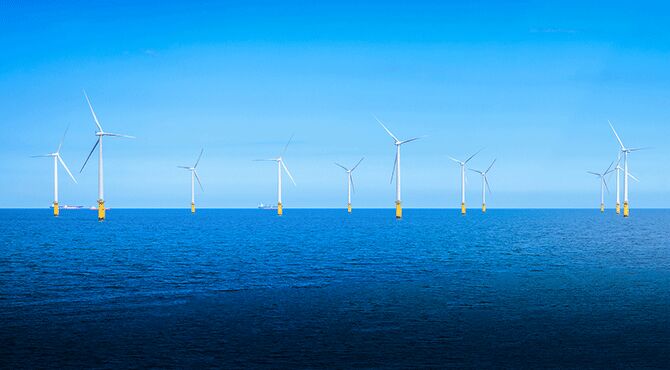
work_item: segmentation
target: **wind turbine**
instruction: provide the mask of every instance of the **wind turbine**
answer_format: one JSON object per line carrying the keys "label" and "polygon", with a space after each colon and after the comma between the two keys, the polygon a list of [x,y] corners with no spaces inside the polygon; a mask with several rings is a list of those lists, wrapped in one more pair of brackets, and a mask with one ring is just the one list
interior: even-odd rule
{"label": "wind turbine", "polygon": [[199,177],[196,170],[204,150],[205,149],[201,149],[201,151],[196,162],[194,166],[190,167],[184,166],[176,166],[180,168],[187,170],[191,172],[191,212],[195,214],[195,203],[194,199],[195,187],[195,181],[196,179],[202,191],[204,191]]}
{"label": "wind turbine", "polygon": [[352,213],[351,198],[351,192],[353,188],[355,193],[355,188],[353,182],[352,173],[358,166],[363,160],[365,158],[361,158],[359,161],[353,168],[349,169],[337,163],[334,164],[344,169],[347,173],[348,179],[348,200],[347,207],[348,213]]}
{"label": "wind turbine", "polygon": [[417,137],[402,141],[392,134],[390,130],[375,116],[375,118],[384,129],[391,137],[394,141],[396,147],[396,151],[395,160],[393,171],[391,175],[391,183],[393,179],[394,172],[396,177],[396,202],[395,200],[396,208],[396,218],[402,218],[401,191],[401,187],[400,164],[400,149],[403,144],[420,139],[422,137]]}
{"label": "wind turbine", "polygon": [[[620,181],[621,171],[623,171],[623,169],[620,164],[621,160],[621,154],[620,152],[617,158],[617,163],[614,170],[616,171],[616,214],[620,214],[621,209],[620,208]],[[628,176],[637,182],[640,180],[636,178],[636,177],[629,173]]]}
{"label": "wind turbine", "polygon": [[614,169],[611,169],[614,163],[613,161],[603,173],[600,173],[589,171],[586,172],[588,173],[599,177],[601,185],[601,199],[600,212],[604,212],[605,207],[604,200],[604,194],[606,189],[609,194],[609,189],[606,182],[605,177],[605,176],[614,171]]}
{"label": "wind turbine", "polygon": [[616,138],[620,145],[620,154],[623,154],[624,164],[624,205],[623,216],[628,218],[629,214],[628,191],[628,179],[630,176],[628,169],[628,156],[631,152],[638,151],[644,148],[626,148],[610,121],[608,119],[608,122]]}
{"label": "wind turbine", "polygon": [[82,167],[80,173],[82,172],[91,156],[97,147],[99,148],[98,169],[98,220],[102,222],[105,218],[104,192],[103,161],[103,136],[130,138],[133,139],[136,137],[120,134],[110,133],[104,131],[100,124],[89,99],[85,91],[84,94],[98,131],[94,133],[98,138]]}
{"label": "wind turbine", "polygon": [[64,139],[68,129],[66,129],[60,142],[58,148],[56,152],[44,155],[40,155],[32,156],[33,158],[42,157],[53,157],[54,167],[54,192],[53,211],[55,217],[59,216],[58,190],[58,163],[60,162],[72,180],[76,183],[77,182],[62,158],[60,152]]}
{"label": "wind turbine", "polygon": [[273,161],[277,163],[278,189],[278,200],[277,211],[278,215],[283,215],[282,194],[282,168],[285,170],[291,181],[295,186],[296,184],[290,172],[284,162],[283,156],[292,140],[293,136],[291,137],[285,146],[280,156],[276,158],[266,159],[259,159],[254,161]]}
{"label": "wind turbine", "polygon": [[467,163],[484,149],[481,149],[464,161],[461,161],[452,157],[449,157],[451,160],[459,164],[461,168],[461,201],[462,199],[461,206],[461,212],[464,216],[466,213],[465,188],[466,182],[465,168]]}
{"label": "wind turbine", "polygon": [[485,171],[481,171],[473,169],[469,169],[472,171],[478,173],[482,176],[482,212],[485,213],[487,208],[486,207],[486,190],[488,190],[490,194],[490,192],[491,192],[487,177],[488,172],[490,171],[497,159],[494,159],[494,160],[491,164]]}

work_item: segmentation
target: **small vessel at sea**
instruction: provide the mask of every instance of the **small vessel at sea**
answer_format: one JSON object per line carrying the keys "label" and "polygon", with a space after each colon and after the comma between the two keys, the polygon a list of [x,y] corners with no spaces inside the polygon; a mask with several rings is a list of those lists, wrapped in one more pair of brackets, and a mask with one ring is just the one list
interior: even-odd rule
{"label": "small vessel at sea", "polygon": [[[69,210],[77,210],[84,209],[84,206],[76,205],[62,205],[64,206],[59,206],[60,209]],[[50,207],[50,208],[54,208],[53,203]]]}
{"label": "small vessel at sea", "polygon": [[269,205],[261,203],[258,205],[258,209],[271,210],[275,210],[277,209],[277,205]]}

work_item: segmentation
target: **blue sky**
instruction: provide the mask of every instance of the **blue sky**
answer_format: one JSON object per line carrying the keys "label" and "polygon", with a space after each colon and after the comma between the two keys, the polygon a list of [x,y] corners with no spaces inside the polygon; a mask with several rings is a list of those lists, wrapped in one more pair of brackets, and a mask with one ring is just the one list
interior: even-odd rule
{"label": "blue sky", "polygon": [[[138,136],[136,140],[110,139],[105,144],[106,202],[111,207],[183,207],[190,202],[190,175],[175,166],[193,164],[201,147],[206,150],[199,171],[206,191],[196,195],[199,207],[248,207],[276,201],[276,171],[274,165],[251,160],[276,156],[293,132],[296,138],[284,157],[299,186],[285,186],[285,207],[338,207],[346,205],[346,174],[332,162],[353,165],[361,156],[366,158],[354,175],[357,189],[353,202],[358,207],[393,207],[394,187],[389,182],[395,152],[391,141],[372,116],[376,113],[398,137],[427,136],[402,148],[403,201],[406,207],[459,207],[459,169],[447,156],[463,157],[485,148],[472,162],[472,168],[482,168],[499,158],[489,177],[493,193],[488,198],[489,207],[598,207],[599,183],[586,170],[604,170],[616,156],[617,146],[606,120],[611,119],[627,145],[653,148],[631,155],[631,170],[642,182],[630,184],[632,207],[669,207],[670,69],[670,6],[657,2],[593,4],[537,1],[495,2],[332,2],[280,2],[189,3],[111,1],[103,5],[86,2],[38,3],[0,2],[0,193],[0,207],[47,207],[52,201],[52,162],[28,156],[54,151],[66,126],[71,125],[61,154],[79,178],[76,186],[61,173],[61,204],[94,205],[96,198],[96,161],[77,173],[94,142],[94,125],[81,90],[86,88],[105,130]],[[469,175],[468,204],[480,204],[480,179]]]}

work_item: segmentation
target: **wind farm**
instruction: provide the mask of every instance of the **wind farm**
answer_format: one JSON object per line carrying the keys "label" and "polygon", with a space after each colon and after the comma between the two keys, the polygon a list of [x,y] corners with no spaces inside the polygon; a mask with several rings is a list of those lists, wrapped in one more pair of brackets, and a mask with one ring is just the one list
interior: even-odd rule
{"label": "wind farm", "polygon": [[623,3],[511,1],[322,2],[139,1],[65,2],[9,1],[0,6],[0,336],[0,369],[201,369],[666,369],[670,363],[670,99],[670,33],[667,28],[670,2]]}

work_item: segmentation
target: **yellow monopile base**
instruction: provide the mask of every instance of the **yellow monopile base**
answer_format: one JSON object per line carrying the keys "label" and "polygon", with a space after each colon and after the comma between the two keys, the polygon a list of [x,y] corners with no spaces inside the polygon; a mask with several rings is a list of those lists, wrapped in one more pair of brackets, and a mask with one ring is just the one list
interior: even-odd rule
{"label": "yellow monopile base", "polygon": [[105,209],[104,200],[99,200],[98,203],[98,219],[99,221],[103,221],[105,218]]}
{"label": "yellow monopile base", "polygon": [[281,216],[283,213],[283,208],[282,203],[278,203],[277,210],[277,214]]}
{"label": "yellow monopile base", "polygon": [[352,208],[351,203],[348,203],[347,207],[348,213],[351,213],[352,212]]}
{"label": "yellow monopile base", "polygon": [[191,203],[191,213],[195,213],[195,203]]}
{"label": "yellow monopile base", "polygon": [[616,203],[616,214],[620,214],[621,210],[620,204],[618,203]]}
{"label": "yellow monopile base", "polygon": [[629,217],[629,207],[628,202],[624,202],[623,212],[623,216],[625,217]]}
{"label": "yellow monopile base", "polygon": [[396,201],[396,218],[402,218],[402,208],[401,203],[400,201]]}
{"label": "yellow monopile base", "polygon": [[487,208],[485,203],[483,203],[482,206],[482,212],[485,213],[486,213]]}
{"label": "yellow monopile base", "polygon": [[55,217],[59,216],[59,206],[58,202],[54,202],[53,205],[53,213]]}
{"label": "yellow monopile base", "polygon": [[464,215],[466,214],[466,208],[465,203],[462,203],[461,206],[461,214]]}
{"label": "yellow monopile base", "polygon": [[604,212],[605,208],[605,206],[606,205],[602,204],[601,203],[600,208],[601,213]]}

